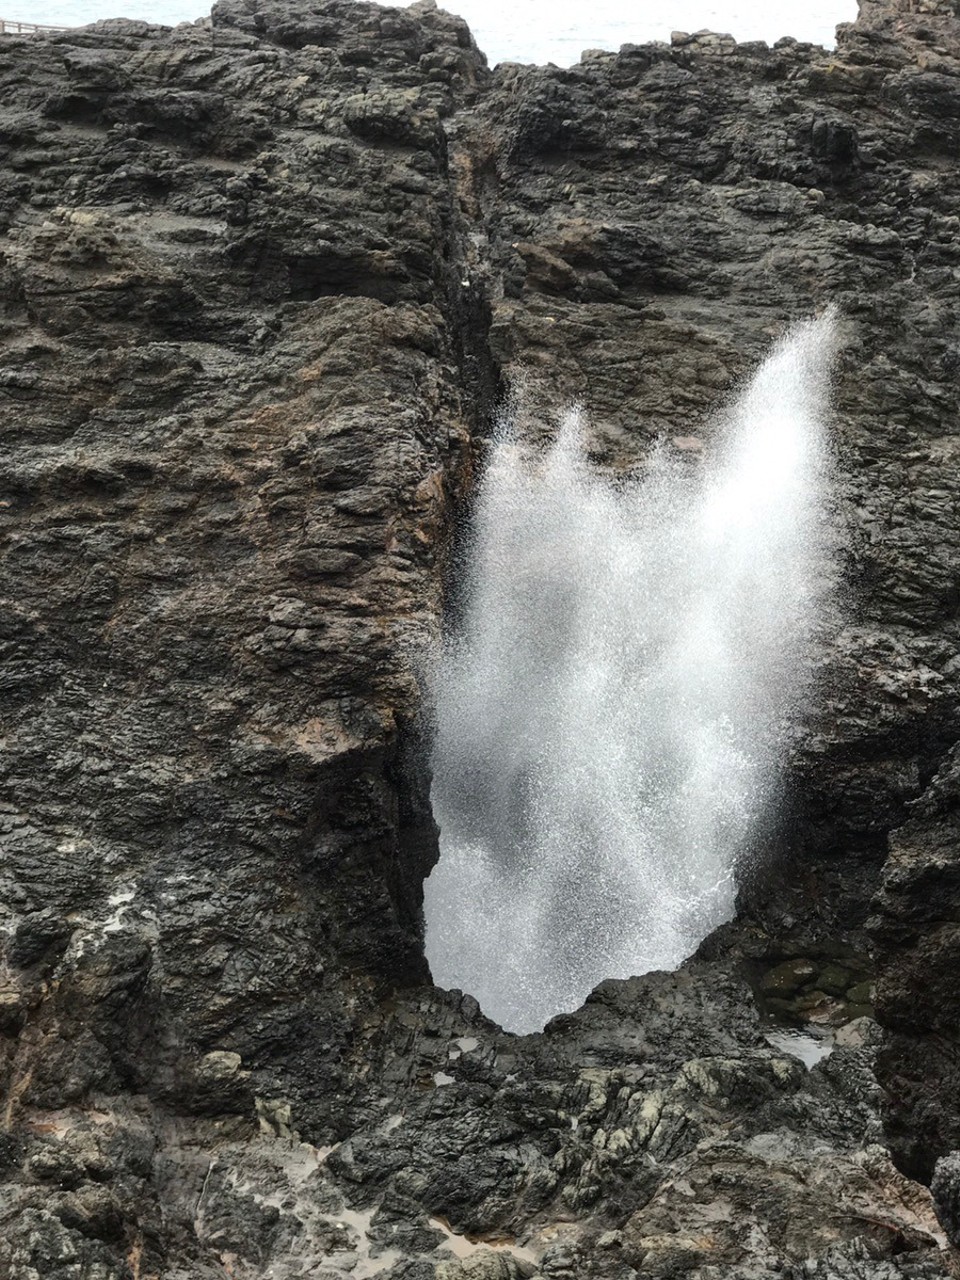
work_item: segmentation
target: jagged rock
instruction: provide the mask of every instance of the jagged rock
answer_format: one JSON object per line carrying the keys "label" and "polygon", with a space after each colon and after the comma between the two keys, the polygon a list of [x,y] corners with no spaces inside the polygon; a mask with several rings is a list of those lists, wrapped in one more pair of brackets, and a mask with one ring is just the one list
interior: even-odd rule
{"label": "jagged rock", "polygon": [[[170,29],[116,20],[49,37],[0,38],[0,405],[9,428],[0,499],[7,604],[0,615],[7,766],[0,803],[0,1061],[5,1123],[0,1139],[0,1270],[12,1280],[342,1276],[716,1276],[935,1277],[957,1272],[927,1191],[896,1171],[882,1145],[873,1024],[851,1023],[814,1069],[768,1045],[744,975],[810,954],[840,962],[855,951],[890,829],[898,828],[871,928],[880,957],[876,1012],[892,1034],[879,1055],[889,1133],[901,1166],[922,1174],[957,1145],[955,835],[950,762],[958,724],[956,478],[958,21],[950,4],[866,1],[832,54],[788,40],[769,48],[707,33],[588,57],[574,68],[488,67],[463,22],[423,0],[404,11],[339,0],[220,0],[210,21]],[[711,445],[711,415],[784,324],[832,300],[847,318],[835,400],[848,611],[829,621],[819,682],[785,771],[791,821],[776,836],[784,876],[750,884],[742,920],[678,973],[608,983],[537,1037],[506,1036],[465,996],[430,989],[421,936],[422,881],[438,854],[419,721],[423,657],[437,636],[457,517],[504,384],[521,371],[542,411],[579,398],[593,422],[592,456],[614,470],[633,466],[664,431],[692,461]]]}
{"label": "jagged rock", "polygon": [[954,1245],[960,1243],[960,1152],[954,1151],[936,1161],[931,1188],[938,1217]]}
{"label": "jagged rock", "polygon": [[960,1010],[956,978],[960,939],[960,754],[955,748],[921,797],[914,803],[909,820],[893,834],[871,925],[882,961],[877,979],[876,1012],[890,1033],[879,1064],[888,1090],[886,1113],[891,1142],[904,1168],[928,1182],[939,1157],[945,1157],[960,1143],[960,1109],[956,1101],[960,1084],[956,1054]]}

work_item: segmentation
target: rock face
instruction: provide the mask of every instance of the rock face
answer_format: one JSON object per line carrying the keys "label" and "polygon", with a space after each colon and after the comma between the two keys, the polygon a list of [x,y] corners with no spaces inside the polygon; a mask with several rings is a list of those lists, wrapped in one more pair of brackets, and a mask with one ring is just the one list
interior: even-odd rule
{"label": "rock face", "polygon": [[[0,43],[0,404],[8,442],[2,461],[4,740],[0,1069],[4,1095],[0,1272],[14,1280],[120,1280],[394,1275],[396,1280],[543,1277],[933,1277],[958,1273],[921,1179],[960,1142],[956,1065],[956,811],[958,524],[960,22],[951,4],[864,4],[831,53],[785,40],[772,49],[704,34],[587,57],[573,69],[486,66],[463,23],[422,1],[406,11],[336,1],[220,0],[211,22],[168,30],[130,21]],[[421,883],[438,855],[419,721],[423,661],[437,634],[454,530],[498,396],[521,373],[542,405],[581,399],[593,421],[596,460],[617,470],[665,433],[682,449],[709,437],[709,414],[787,322],[834,301],[847,319],[835,390],[846,605],[826,630],[818,701],[798,730],[787,783],[792,823],[775,841],[791,874],[745,895],[745,916],[680,973],[601,985],[582,1010],[523,1040],[499,1032],[468,998],[432,990],[421,946]],[[858,946],[891,829],[897,829],[871,918],[884,1044],[868,1018],[841,1028],[833,1053],[811,1069],[767,1041],[743,974],[812,954],[790,929]],[[955,1235],[954,1166],[946,1158],[934,1187],[946,1228]]]}
{"label": "rock face", "polygon": [[[957,1056],[960,1009],[955,975],[960,958],[960,760],[956,748],[922,796],[912,804],[909,821],[893,834],[877,901],[878,913],[871,921],[881,962],[877,992],[878,1011],[889,1033],[880,1065],[889,1089],[887,1112],[889,1136],[903,1168],[928,1182],[938,1159],[960,1147],[960,1112],[956,1104],[960,1075]],[[951,1210],[953,1231],[957,1226],[957,1205]],[[954,1170],[960,1156],[952,1155]]]}

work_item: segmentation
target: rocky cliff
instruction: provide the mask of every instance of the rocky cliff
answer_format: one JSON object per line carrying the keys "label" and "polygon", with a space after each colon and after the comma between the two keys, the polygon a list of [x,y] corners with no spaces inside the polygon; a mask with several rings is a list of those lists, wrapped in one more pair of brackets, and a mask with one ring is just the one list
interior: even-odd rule
{"label": "rocky cliff", "polygon": [[[0,42],[0,402],[2,407],[3,697],[0,1273],[14,1280],[290,1280],[307,1276],[433,1280],[595,1277],[937,1277],[956,1274],[960,1181],[944,1159],[930,1194],[922,1184],[959,1141],[957,955],[958,490],[960,23],[952,3],[866,0],[832,53],[787,39],[770,48],[703,34],[586,56],[576,68],[487,67],[463,23],[422,0],[405,11],[335,0],[220,0],[211,21],[169,30],[132,21]],[[825,632],[817,698],[796,733],[784,821],[744,893],[742,914],[679,973],[602,984],[582,1010],[522,1039],[488,1024],[470,997],[431,989],[421,940],[421,883],[438,855],[419,716],[423,662],[437,635],[454,541],[486,430],[505,387],[521,376],[548,409],[578,397],[591,415],[596,461],[617,470],[662,437],[688,452],[709,441],[710,415],[785,324],[834,302],[846,319],[835,393],[844,609]],[[807,991],[806,1006],[841,1024],[833,1053],[811,1068],[769,1039],[750,985],[772,998]],[[855,992],[878,964],[877,1025]]]}

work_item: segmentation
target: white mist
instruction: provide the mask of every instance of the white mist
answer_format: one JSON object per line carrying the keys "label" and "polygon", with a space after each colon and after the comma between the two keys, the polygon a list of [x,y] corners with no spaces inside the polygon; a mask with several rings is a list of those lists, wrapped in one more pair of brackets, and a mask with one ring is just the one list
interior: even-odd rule
{"label": "white mist", "polygon": [[829,456],[823,423],[835,326],[831,315],[796,327],[772,352],[717,431],[707,457],[694,469],[659,450],[640,476],[616,482],[586,462],[580,417],[571,412],[548,450],[531,452],[506,424],[494,442],[475,505],[461,630],[445,647],[435,671],[434,810],[441,829],[441,860],[426,884],[427,954],[436,983],[474,994],[486,1014],[514,1031],[533,1030],[559,1011],[576,1008],[597,981],[675,966],[733,910],[736,868],[758,820],[773,801],[786,729],[805,681],[810,637],[821,607]]}

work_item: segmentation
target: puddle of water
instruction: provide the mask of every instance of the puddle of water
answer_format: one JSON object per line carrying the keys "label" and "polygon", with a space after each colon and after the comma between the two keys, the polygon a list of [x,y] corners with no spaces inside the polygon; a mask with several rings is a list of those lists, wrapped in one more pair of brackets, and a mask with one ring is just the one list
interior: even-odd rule
{"label": "puddle of water", "polygon": [[470,1258],[479,1252],[490,1250],[508,1253],[517,1258],[535,1265],[538,1260],[536,1256],[530,1249],[508,1241],[491,1241],[483,1240],[475,1241],[466,1236],[455,1233],[443,1219],[431,1217],[428,1221],[432,1227],[441,1231],[445,1237],[442,1247],[449,1248],[458,1259]]}
{"label": "puddle of water", "polygon": [[[369,1234],[375,1210],[359,1211],[342,1208],[334,1219],[336,1225],[349,1227],[357,1235],[357,1260],[354,1266],[350,1269],[353,1280],[368,1280],[382,1272],[388,1270],[401,1261],[403,1256],[399,1251],[392,1248],[372,1245]],[[376,1255],[371,1252],[372,1247],[377,1249]]]}
{"label": "puddle of water", "polygon": [[781,1028],[765,1032],[765,1038],[770,1045],[777,1050],[798,1058],[810,1069],[833,1051],[833,1038],[826,1035],[816,1035],[787,1028]]}

